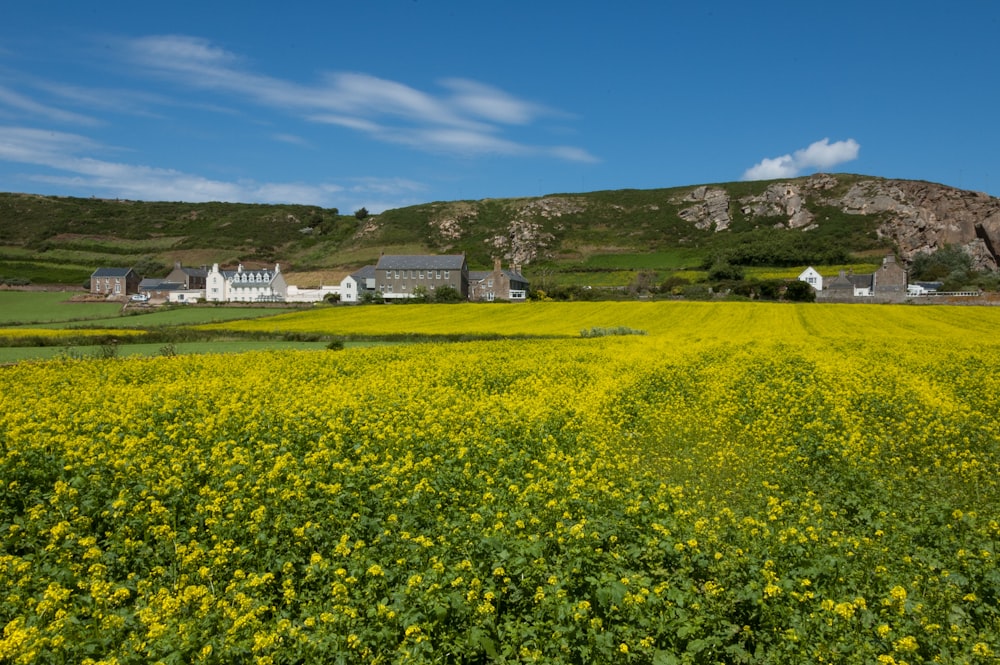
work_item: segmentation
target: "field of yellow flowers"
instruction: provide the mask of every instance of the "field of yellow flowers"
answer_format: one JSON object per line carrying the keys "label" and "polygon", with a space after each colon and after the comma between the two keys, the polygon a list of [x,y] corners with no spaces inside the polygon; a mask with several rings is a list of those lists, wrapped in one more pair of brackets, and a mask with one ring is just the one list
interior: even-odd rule
{"label": "field of yellow flowers", "polygon": [[[270,320],[270,326],[348,334],[365,308],[375,319],[364,324],[411,331],[433,316],[446,332],[530,332],[562,338],[412,344],[323,351],[68,360],[0,367],[0,663],[618,662],[622,663],[995,663],[1000,653],[1000,433],[1000,344],[994,336],[1000,313],[984,308],[715,304],[571,304],[557,306],[335,308]],[[582,338],[571,336],[591,326],[630,326],[647,335]]]}

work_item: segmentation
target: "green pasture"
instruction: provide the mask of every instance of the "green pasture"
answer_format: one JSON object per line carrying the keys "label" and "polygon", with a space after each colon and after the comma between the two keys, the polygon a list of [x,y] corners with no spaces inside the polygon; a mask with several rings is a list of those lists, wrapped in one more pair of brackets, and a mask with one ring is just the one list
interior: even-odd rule
{"label": "green pasture", "polygon": [[8,291],[0,291],[0,326],[39,324],[47,326],[52,323],[81,322],[86,321],[88,325],[93,325],[92,320],[110,318],[120,312],[122,304],[103,302],[71,302],[69,298],[84,292],[70,292]]}
{"label": "green pasture", "polygon": [[33,283],[58,284],[78,284],[82,286],[93,272],[93,266],[76,265],[59,261],[48,262],[35,260],[27,261],[8,261],[0,260],[0,278],[17,278],[26,279]]}
{"label": "green pasture", "polygon": [[[193,342],[120,344],[112,350],[100,345],[57,347],[0,347],[0,365],[29,361],[40,361],[58,358],[129,357],[147,357],[169,355],[190,355],[220,353],[240,353],[254,351],[311,350],[326,350],[329,342],[293,342],[281,340],[225,340]],[[344,347],[367,346],[372,344],[357,342],[345,343]]]}
{"label": "green pasture", "polygon": [[148,308],[130,310],[142,312],[121,316],[92,320],[66,323],[67,327],[95,326],[105,328],[140,328],[144,329],[177,326],[196,325],[264,317],[303,310],[302,308],[284,307],[249,307],[226,305],[183,305],[164,309]]}

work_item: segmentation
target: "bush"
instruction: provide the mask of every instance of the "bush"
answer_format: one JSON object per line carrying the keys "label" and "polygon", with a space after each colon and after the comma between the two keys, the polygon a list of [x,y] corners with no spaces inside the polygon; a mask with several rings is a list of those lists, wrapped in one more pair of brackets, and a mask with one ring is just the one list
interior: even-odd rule
{"label": "bush", "polygon": [[708,274],[709,281],[741,281],[744,277],[744,270],[740,267],[732,264],[725,260],[716,260],[709,269]]}
{"label": "bush", "polygon": [[456,303],[464,301],[461,294],[458,290],[451,286],[445,285],[435,289],[433,296],[433,302],[440,303]]}
{"label": "bush", "polygon": [[713,292],[707,285],[701,284],[692,284],[681,289],[681,294],[685,299],[692,300],[711,300],[713,297]]}
{"label": "bush", "polygon": [[614,328],[598,327],[593,327],[581,330],[580,336],[584,338],[590,338],[610,336],[641,335],[645,335],[647,331],[629,328],[624,326],[612,327]]}
{"label": "bush", "polygon": [[793,302],[815,302],[816,298],[816,292],[814,288],[805,282],[797,280],[788,284],[785,290],[784,299]]}

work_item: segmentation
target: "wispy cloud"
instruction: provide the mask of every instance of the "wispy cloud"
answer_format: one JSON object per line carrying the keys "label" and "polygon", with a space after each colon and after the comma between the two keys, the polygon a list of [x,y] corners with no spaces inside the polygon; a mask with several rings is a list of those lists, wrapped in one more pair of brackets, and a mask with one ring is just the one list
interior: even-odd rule
{"label": "wispy cloud", "polygon": [[793,177],[800,175],[804,171],[814,169],[825,170],[857,158],[861,146],[853,139],[831,143],[827,137],[800,150],[774,158],[766,158],[743,173],[743,180],[762,180]]}
{"label": "wispy cloud", "polygon": [[365,204],[370,211],[377,213],[388,207],[415,203],[413,195],[423,189],[419,183],[396,179],[375,179],[353,180],[345,184],[263,183],[247,181],[230,182],[212,179],[176,170],[103,160],[88,156],[114,150],[80,135],[29,128],[0,126],[0,161],[41,166],[54,170],[56,174],[27,176],[33,181],[59,185],[80,191],[131,199],[198,202],[211,201],[242,202],[286,202],[330,207],[341,204],[345,192],[349,192],[360,201],[366,200],[366,196],[378,196],[387,202],[381,205]]}
{"label": "wispy cloud", "polygon": [[169,79],[178,85],[225,92],[257,104],[293,114],[308,121],[331,124],[363,133],[378,141],[407,145],[420,150],[469,154],[542,155],[569,161],[593,162],[597,159],[583,148],[538,145],[506,136],[511,127],[525,127],[544,117],[565,115],[486,84],[461,78],[450,78],[440,81],[441,91],[424,91],[403,83],[356,72],[335,72],[324,74],[315,84],[305,84],[254,73],[246,68],[241,58],[202,39],[180,35],[144,37],[127,42],[128,61],[147,71]]}
{"label": "wispy cloud", "polygon": [[47,120],[63,124],[70,124],[92,126],[99,124],[97,120],[91,117],[46,105],[6,87],[0,85],[0,107],[6,107],[14,110],[23,115],[27,114],[35,118],[43,118]]}

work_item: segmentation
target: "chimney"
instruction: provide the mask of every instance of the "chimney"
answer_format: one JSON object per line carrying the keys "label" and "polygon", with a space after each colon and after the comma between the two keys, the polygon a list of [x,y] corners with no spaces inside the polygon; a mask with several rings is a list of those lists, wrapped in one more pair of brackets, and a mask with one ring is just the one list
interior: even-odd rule
{"label": "chimney", "polygon": [[497,272],[501,271],[502,267],[501,260],[500,258],[495,258],[494,261],[494,271]]}

